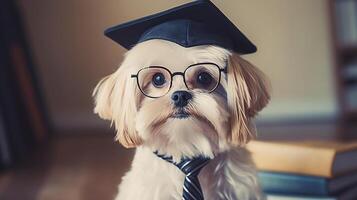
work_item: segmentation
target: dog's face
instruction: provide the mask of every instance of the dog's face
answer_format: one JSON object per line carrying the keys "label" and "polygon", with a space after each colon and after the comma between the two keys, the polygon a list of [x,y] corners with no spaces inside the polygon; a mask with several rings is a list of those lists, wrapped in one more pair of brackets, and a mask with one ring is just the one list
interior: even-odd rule
{"label": "dog's face", "polygon": [[238,56],[222,48],[208,45],[186,48],[165,40],[150,40],[137,45],[128,51],[122,64],[116,72],[104,78],[97,86],[94,92],[96,103],[95,112],[99,114],[102,118],[112,120],[115,124],[118,139],[125,147],[132,147],[143,145],[170,155],[176,158],[201,154],[212,157],[214,154],[234,146],[246,143],[254,134],[254,128],[250,120],[268,103],[269,95],[263,74],[255,67]]}

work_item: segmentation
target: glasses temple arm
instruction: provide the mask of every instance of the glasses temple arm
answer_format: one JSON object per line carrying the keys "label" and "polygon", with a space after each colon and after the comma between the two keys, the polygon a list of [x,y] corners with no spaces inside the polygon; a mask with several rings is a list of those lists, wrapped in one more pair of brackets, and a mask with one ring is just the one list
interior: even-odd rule
{"label": "glasses temple arm", "polygon": [[220,68],[220,71],[226,73],[228,72],[228,67],[224,67],[226,68],[221,69],[223,68]]}

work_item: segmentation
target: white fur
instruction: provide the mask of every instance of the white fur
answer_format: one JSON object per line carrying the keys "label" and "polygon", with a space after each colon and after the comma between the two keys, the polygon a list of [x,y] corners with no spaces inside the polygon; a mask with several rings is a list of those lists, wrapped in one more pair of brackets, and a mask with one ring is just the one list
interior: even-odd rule
{"label": "white fur", "polygon": [[[204,195],[205,200],[260,200],[264,199],[259,188],[257,181],[255,168],[250,159],[249,153],[243,148],[235,148],[218,155],[200,172],[199,177],[200,182]],[[182,199],[182,195],[184,175],[177,167],[157,157],[149,148],[143,147],[138,147],[133,161],[131,170],[123,177],[122,182],[119,187],[119,193],[115,200],[177,200]]]}
{"label": "white fur", "polygon": [[[244,145],[254,133],[255,129],[251,120],[257,112],[263,108],[269,100],[262,74],[254,66],[228,51],[222,48],[208,45],[185,48],[174,43],[162,40],[149,40],[134,47],[128,52],[121,66],[118,71],[102,80],[95,89],[96,106],[95,111],[103,118],[112,120],[116,126],[118,139],[125,147],[136,147],[136,153],[130,171],[123,177],[116,200],[177,200],[182,198],[184,175],[177,167],[157,157],[153,152],[158,150],[160,154],[172,155],[174,160],[178,162],[183,157],[191,157],[202,155],[212,158],[208,165],[204,167],[199,176],[205,200],[260,200],[265,199],[261,192],[257,179],[255,168]],[[183,72],[187,66],[200,62],[212,62],[223,68],[228,67],[228,74],[222,73],[221,86],[211,93],[205,93],[199,90],[191,90],[193,97],[186,109],[192,115],[188,118],[182,119],[172,118],[172,114],[176,108],[172,104],[170,96],[175,90],[187,90],[180,76],[175,76],[169,93],[162,97],[154,99],[143,96],[137,86],[135,79],[130,78],[130,74],[136,74],[141,68],[153,65],[158,65],[166,67],[172,72]]]}

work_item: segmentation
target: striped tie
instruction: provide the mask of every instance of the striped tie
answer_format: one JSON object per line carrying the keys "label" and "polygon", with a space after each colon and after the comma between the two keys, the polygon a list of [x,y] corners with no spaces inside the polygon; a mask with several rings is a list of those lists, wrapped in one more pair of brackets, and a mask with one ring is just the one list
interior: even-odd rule
{"label": "striped tie", "polygon": [[170,157],[163,155],[158,154],[158,152],[154,152],[157,156],[173,164],[177,167],[186,175],[185,178],[183,188],[183,194],[182,199],[185,200],[204,200],[204,199],[201,187],[198,179],[198,175],[202,168],[208,163],[210,159],[206,157],[201,156],[190,159],[183,159],[178,163],[173,162],[172,157]]}

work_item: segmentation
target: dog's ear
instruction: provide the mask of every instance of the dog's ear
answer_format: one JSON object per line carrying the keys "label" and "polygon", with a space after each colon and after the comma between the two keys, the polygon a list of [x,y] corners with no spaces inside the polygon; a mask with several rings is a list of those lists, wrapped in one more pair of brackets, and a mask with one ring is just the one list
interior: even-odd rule
{"label": "dog's ear", "polygon": [[98,83],[93,92],[93,96],[95,100],[95,105],[94,112],[98,114],[102,118],[114,122],[117,132],[116,139],[125,147],[130,148],[135,147],[141,144],[141,140],[137,133],[135,129],[135,119],[137,110],[136,105],[136,98],[135,89],[136,85],[134,80],[130,78],[129,72],[122,66],[114,73],[104,78]]}
{"label": "dog's ear", "polygon": [[112,106],[111,108],[112,94],[114,89],[115,83],[115,74],[112,74],[105,77],[101,80],[99,82],[95,88],[92,95],[93,95],[95,102],[95,104],[94,113],[98,114],[102,119],[111,120],[112,118]]}
{"label": "dog's ear", "polygon": [[236,145],[246,144],[251,138],[255,136],[255,128],[251,122],[251,119],[256,116],[256,114],[266,106],[270,99],[269,89],[270,85],[263,73],[256,67],[236,54],[233,54],[229,59],[227,79],[227,94],[229,109],[231,113],[230,120],[231,130],[231,134],[229,138],[231,144]]}

